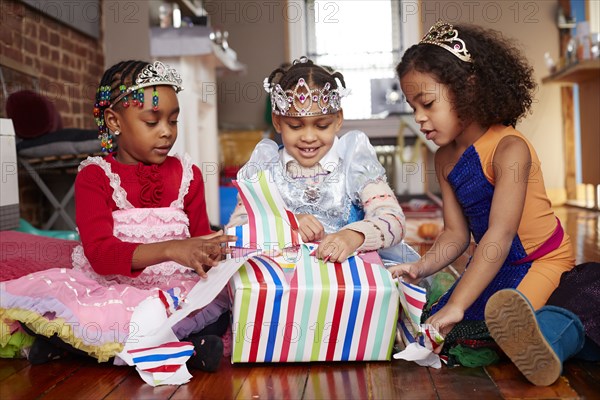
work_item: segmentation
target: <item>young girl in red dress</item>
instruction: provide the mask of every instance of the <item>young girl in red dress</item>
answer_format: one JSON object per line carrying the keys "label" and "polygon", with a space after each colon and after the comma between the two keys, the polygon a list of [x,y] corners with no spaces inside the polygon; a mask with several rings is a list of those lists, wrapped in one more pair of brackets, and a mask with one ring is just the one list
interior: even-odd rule
{"label": "young girl in red dress", "polygon": [[[176,70],[160,62],[123,61],[107,69],[98,88],[94,113],[105,157],[89,157],[80,166],[75,185],[76,219],[82,243],[73,252],[73,269],[53,269],[32,274],[16,280],[2,283],[0,289],[3,314],[2,325],[14,328],[16,320],[37,337],[28,357],[32,363],[46,362],[65,348],[92,356],[106,362],[122,349],[126,340],[135,340],[136,327],[129,323],[135,307],[146,298],[168,296],[177,304],[201,278],[206,278],[206,269],[215,266],[225,250],[225,244],[237,238],[211,231],[207,215],[202,174],[187,156],[175,157],[167,155],[177,138],[177,120],[180,109],[176,93],[182,89],[181,79]],[[223,352],[221,337],[228,324],[229,299],[224,291],[211,304],[173,327],[176,337],[194,342],[196,353],[188,362],[191,366],[211,371],[217,368]]]}

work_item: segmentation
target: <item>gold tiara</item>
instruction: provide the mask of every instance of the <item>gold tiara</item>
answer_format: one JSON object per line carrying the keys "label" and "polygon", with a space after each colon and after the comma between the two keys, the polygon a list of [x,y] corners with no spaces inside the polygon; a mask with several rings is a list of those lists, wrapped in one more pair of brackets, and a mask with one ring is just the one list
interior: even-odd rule
{"label": "gold tiara", "polygon": [[119,96],[114,100],[110,106],[111,108],[126,96],[142,88],[151,86],[168,85],[172,86],[176,93],[180,92],[183,89],[181,76],[175,69],[159,61],[154,61],[156,62],[147,65],[139,74],[135,80],[135,84],[127,88],[123,88]]}
{"label": "gold tiara", "polygon": [[464,41],[458,37],[458,32],[452,25],[441,20],[438,20],[429,30],[427,34],[422,38],[419,44],[432,44],[443,48],[449,51],[463,61],[472,63],[473,61],[469,52],[467,49]]}

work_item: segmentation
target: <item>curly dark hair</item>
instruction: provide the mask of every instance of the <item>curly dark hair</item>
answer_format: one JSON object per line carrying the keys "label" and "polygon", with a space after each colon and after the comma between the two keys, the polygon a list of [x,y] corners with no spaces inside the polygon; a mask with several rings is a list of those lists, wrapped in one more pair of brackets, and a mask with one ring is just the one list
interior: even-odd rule
{"label": "curly dark hair", "polygon": [[486,128],[494,124],[515,125],[529,110],[533,100],[533,94],[537,85],[533,76],[533,70],[514,41],[503,37],[500,32],[484,29],[475,25],[454,25],[472,57],[473,63],[463,61],[444,48],[433,44],[418,44],[411,47],[406,51],[396,69],[399,79],[412,70],[433,75],[438,82],[447,86],[450,91],[454,108],[461,119],[468,122],[477,122]]}
{"label": "curly dark hair", "polygon": [[343,75],[339,72],[335,72],[332,68],[315,64],[309,59],[304,60],[303,56],[302,61],[296,60],[290,65],[283,65],[271,72],[268,78],[269,84],[279,84],[283,90],[293,89],[301,77],[305,79],[308,84],[313,84],[319,87],[323,87],[326,83],[330,83],[332,89],[338,88],[337,78],[343,87],[346,87]]}

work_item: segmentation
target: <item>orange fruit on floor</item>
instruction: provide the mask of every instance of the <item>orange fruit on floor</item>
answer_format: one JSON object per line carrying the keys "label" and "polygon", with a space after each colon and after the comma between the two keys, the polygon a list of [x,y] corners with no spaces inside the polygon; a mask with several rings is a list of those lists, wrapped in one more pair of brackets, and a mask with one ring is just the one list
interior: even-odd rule
{"label": "orange fruit on floor", "polygon": [[419,227],[417,232],[419,236],[420,237],[427,240],[432,240],[436,238],[439,234],[440,233],[440,229],[438,225],[434,223],[422,223]]}

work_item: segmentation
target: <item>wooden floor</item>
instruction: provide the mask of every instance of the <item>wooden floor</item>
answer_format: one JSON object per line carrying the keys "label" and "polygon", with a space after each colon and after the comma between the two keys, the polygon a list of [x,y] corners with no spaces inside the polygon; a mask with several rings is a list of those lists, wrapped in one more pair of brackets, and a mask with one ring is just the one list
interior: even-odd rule
{"label": "wooden floor", "polygon": [[[451,399],[570,398],[600,399],[600,364],[571,360],[565,363],[564,374],[554,385],[547,387],[536,387],[528,383],[513,365],[506,361],[487,368],[454,368],[428,369],[406,361],[337,363],[273,364],[230,364],[228,360],[223,360],[219,372],[213,374],[191,371],[194,377],[187,385],[154,387],[144,384],[134,369],[100,364],[76,358],[71,358],[32,367],[27,361],[0,359],[0,399],[213,399],[420,399]],[[572,208],[561,208],[556,211],[575,244],[577,263],[600,260],[599,213]]]}
{"label": "wooden floor", "polygon": [[144,383],[133,368],[117,367],[73,359],[56,361],[42,366],[30,366],[26,360],[0,360],[0,399],[167,399],[466,399],[471,395],[473,399],[532,398],[598,399],[600,395],[600,365],[569,360],[565,366],[565,375],[551,387],[537,387],[528,383],[510,363],[504,363],[485,368],[454,368],[428,369],[406,361],[355,363],[327,363],[232,365],[224,359],[218,372],[213,374],[191,371],[194,377],[187,385],[152,387]]}

